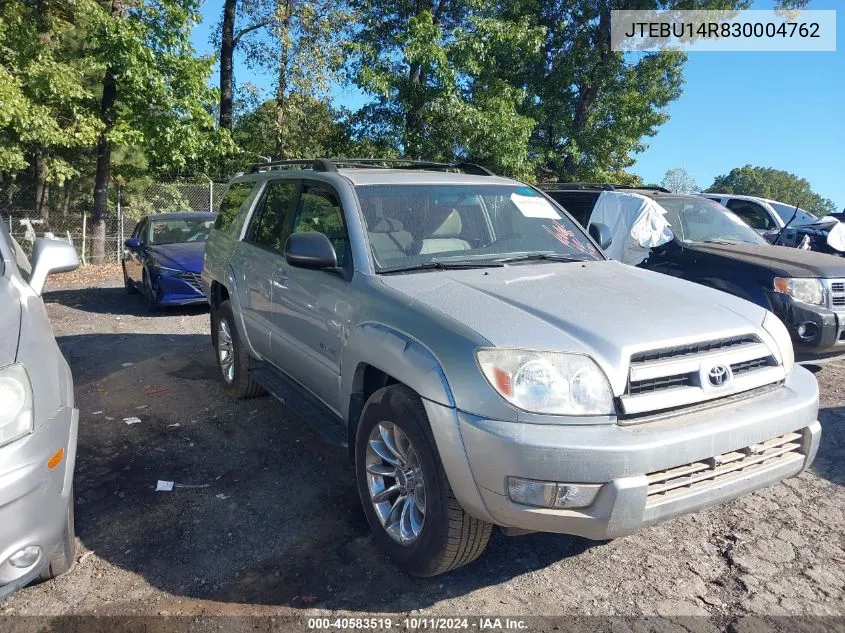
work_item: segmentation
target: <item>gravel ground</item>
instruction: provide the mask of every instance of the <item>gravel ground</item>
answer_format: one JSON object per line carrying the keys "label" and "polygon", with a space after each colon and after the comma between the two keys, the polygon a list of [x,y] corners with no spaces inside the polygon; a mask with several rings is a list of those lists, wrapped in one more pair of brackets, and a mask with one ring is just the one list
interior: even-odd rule
{"label": "gravel ground", "polygon": [[[73,370],[81,419],[76,477],[78,561],[73,572],[55,581],[23,589],[0,605],[0,616],[80,614],[148,615],[157,614],[219,615],[355,613],[359,614],[518,615],[706,615],[722,629],[744,615],[845,615],[845,540],[842,533],[845,503],[845,362],[814,368],[821,385],[822,445],[812,471],[730,503],[646,529],[630,537],[602,543],[558,535],[494,536],[485,554],[475,564],[442,577],[422,581],[400,573],[374,545],[356,495],[353,470],[343,454],[327,444],[270,397],[237,403],[224,396],[216,377],[206,310],[195,309],[146,314],[140,298],[126,296],[114,273],[88,282],[84,275],[53,280],[44,297],[60,345]],[[169,492],[154,492],[158,479],[184,485]],[[124,424],[129,416],[139,417],[140,424]]]}

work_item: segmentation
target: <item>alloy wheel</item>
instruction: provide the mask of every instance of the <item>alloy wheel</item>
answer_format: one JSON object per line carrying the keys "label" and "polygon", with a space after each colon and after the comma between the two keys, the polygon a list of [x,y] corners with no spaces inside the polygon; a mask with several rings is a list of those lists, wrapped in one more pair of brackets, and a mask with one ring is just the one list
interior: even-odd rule
{"label": "alloy wheel", "polygon": [[234,345],[230,328],[226,319],[220,319],[217,332],[217,340],[218,356],[221,370],[224,380],[228,383],[232,383],[234,379],[235,369]]}
{"label": "alloy wheel", "polygon": [[367,484],[374,510],[386,532],[401,545],[409,546],[419,538],[424,526],[426,509],[426,490],[425,479],[418,455],[408,436],[393,422],[383,421],[375,426],[369,436],[366,455]]}

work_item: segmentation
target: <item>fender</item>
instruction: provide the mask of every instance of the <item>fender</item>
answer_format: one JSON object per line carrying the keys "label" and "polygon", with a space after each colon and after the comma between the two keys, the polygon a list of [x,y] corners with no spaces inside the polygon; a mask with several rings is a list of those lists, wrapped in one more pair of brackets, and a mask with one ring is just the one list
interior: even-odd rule
{"label": "fender", "polygon": [[409,335],[380,323],[371,322],[361,324],[351,334],[343,352],[341,382],[341,392],[348,402],[347,419],[350,449],[354,452],[356,423],[363,407],[362,397],[365,365],[373,366],[415,390],[422,398],[440,459],[453,492],[460,505],[471,515],[488,522],[494,522],[479,494],[467,457],[462,437],[453,393],[440,363],[430,349]]}
{"label": "fender", "polygon": [[351,333],[344,347],[341,365],[341,386],[342,402],[347,402],[347,422],[352,425],[356,423],[353,394],[363,391],[363,364],[368,364],[381,370],[415,390],[422,398],[451,408],[455,408],[455,400],[441,365],[432,352],[420,342],[406,334],[380,323],[368,322],[360,325]]}
{"label": "fender", "polygon": [[[229,295],[229,299],[241,339],[246,342],[249,354],[256,358],[262,358],[254,349],[248,337],[241,309],[235,273],[230,261],[226,262],[225,280],[220,282],[226,289]],[[215,338],[217,333],[212,333]]]}

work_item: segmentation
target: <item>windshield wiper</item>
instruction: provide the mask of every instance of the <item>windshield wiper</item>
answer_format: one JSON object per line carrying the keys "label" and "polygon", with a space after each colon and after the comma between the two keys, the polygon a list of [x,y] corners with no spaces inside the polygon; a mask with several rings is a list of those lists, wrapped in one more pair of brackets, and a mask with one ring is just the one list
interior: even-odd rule
{"label": "windshield wiper", "polygon": [[568,262],[576,262],[593,261],[593,258],[587,258],[570,255],[566,255],[554,253],[530,253],[519,255],[496,259],[495,261],[507,264],[508,263],[528,261],[545,261]]}
{"label": "windshield wiper", "polygon": [[462,261],[429,261],[417,264],[382,269],[377,272],[380,274],[388,274],[422,270],[453,270],[498,267],[502,267],[505,265],[497,260],[490,260],[468,261],[464,260]]}
{"label": "windshield wiper", "polygon": [[716,238],[714,239],[710,239],[704,240],[700,243],[709,244],[737,245],[743,243],[747,243],[745,242],[737,241],[733,241],[720,238]]}

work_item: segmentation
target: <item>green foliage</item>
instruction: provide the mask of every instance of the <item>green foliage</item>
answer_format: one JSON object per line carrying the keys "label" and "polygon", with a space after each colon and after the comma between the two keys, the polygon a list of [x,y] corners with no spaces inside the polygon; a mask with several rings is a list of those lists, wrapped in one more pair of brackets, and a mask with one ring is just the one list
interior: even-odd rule
{"label": "green foliage", "polygon": [[700,189],[695,181],[685,168],[681,168],[668,169],[660,185],[673,193],[690,194],[700,191]]}
{"label": "green foliage", "polygon": [[46,179],[60,183],[80,173],[71,156],[92,146],[102,126],[97,115],[86,106],[94,96],[90,77],[96,70],[84,56],[84,50],[73,21],[75,10],[85,11],[95,4],[92,0],[72,0],[65,2],[44,0],[39,3],[11,0],[0,3],[0,135],[0,171],[13,172],[27,168],[37,150],[46,158]]}
{"label": "green foliage", "polygon": [[768,168],[745,165],[747,166],[732,169],[728,174],[717,176],[707,192],[726,193],[757,196],[778,201],[792,205],[797,205],[810,212],[820,216],[837,211],[834,202],[821,196],[813,191],[808,181],[789,172],[772,168]]}
{"label": "green foliage", "polygon": [[398,2],[378,0],[356,5],[363,27],[352,45],[356,83],[374,97],[374,102],[362,111],[360,130],[378,146],[388,146],[408,157],[481,162],[500,172],[529,177],[533,170],[527,149],[535,122],[518,112],[519,105],[527,97],[523,89],[500,78],[494,69],[539,49],[543,31],[529,26],[526,20],[508,21],[499,19],[486,5],[466,0],[443,0],[436,5],[402,0]]}

